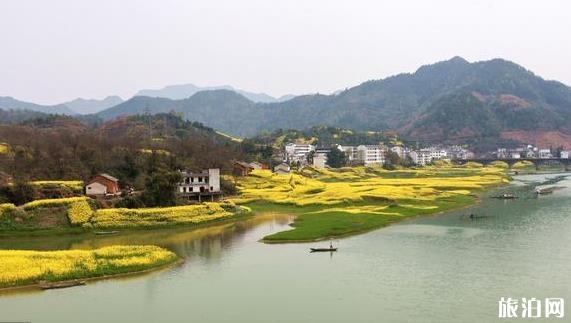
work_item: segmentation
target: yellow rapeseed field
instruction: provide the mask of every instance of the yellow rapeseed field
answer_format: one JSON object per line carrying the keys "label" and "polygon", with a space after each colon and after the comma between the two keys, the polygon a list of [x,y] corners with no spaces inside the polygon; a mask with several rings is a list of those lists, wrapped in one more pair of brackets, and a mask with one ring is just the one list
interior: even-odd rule
{"label": "yellow rapeseed field", "polygon": [[151,208],[131,209],[123,208],[101,209],[97,210],[91,220],[91,225],[100,228],[117,228],[140,227],[158,226],[182,224],[196,224],[232,216],[234,214],[228,211],[219,203],[201,203],[203,204],[156,208]]}
{"label": "yellow rapeseed field", "polygon": [[58,180],[42,180],[40,181],[31,181],[30,184],[37,187],[52,186],[62,187],[67,188],[75,192],[79,192],[83,191],[84,183],[83,181],[77,180],[70,181]]}
{"label": "yellow rapeseed field", "polygon": [[93,215],[93,211],[89,203],[90,198],[82,196],[83,197],[76,197],[53,199],[45,199],[37,200],[27,203],[21,207],[25,210],[31,210],[39,208],[63,206],[67,206],[67,216],[71,224],[79,226],[88,222]]}
{"label": "yellow rapeseed field", "polygon": [[0,250],[0,288],[37,283],[41,281],[57,281],[95,277],[139,271],[170,263],[178,259],[175,254],[162,248],[154,246],[112,246],[93,250],[38,251],[18,250]]}
{"label": "yellow rapeseed field", "polygon": [[5,215],[3,214],[16,210],[17,208],[14,204],[10,203],[3,203],[1,204],[0,205],[0,219]]}
{"label": "yellow rapeseed field", "polygon": [[447,163],[418,169],[403,169],[388,171],[378,167],[367,167],[343,168],[338,170],[305,168],[301,171],[282,175],[274,174],[266,170],[254,170],[250,176],[235,179],[241,194],[233,200],[238,204],[247,204],[256,212],[280,212],[297,215],[293,229],[280,232],[264,237],[265,242],[290,242],[311,241],[360,233],[387,225],[411,216],[430,214],[468,205],[476,199],[471,194],[486,187],[508,182],[504,169],[473,164],[461,167],[453,166]]}
{"label": "yellow rapeseed field", "polygon": [[[254,170],[250,176],[239,179],[238,186],[242,195],[234,200],[238,204],[259,201],[265,201],[280,204],[290,204],[298,206],[315,205],[331,206],[336,204],[350,202],[411,200],[431,202],[437,198],[443,198],[460,194],[466,195],[473,191],[489,186],[507,182],[508,181],[501,168],[429,168],[414,170],[388,171],[358,167],[356,168],[346,168],[335,171],[326,169],[320,170],[310,169],[302,172],[283,175],[274,174],[267,170]],[[391,174],[397,174],[397,178],[391,178]]]}

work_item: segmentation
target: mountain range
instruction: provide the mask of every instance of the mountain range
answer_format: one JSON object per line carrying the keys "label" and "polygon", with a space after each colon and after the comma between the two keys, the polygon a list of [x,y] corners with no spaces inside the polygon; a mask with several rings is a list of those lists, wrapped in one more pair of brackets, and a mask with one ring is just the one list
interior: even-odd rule
{"label": "mountain range", "polygon": [[[100,100],[96,99],[88,99],[78,98],[70,101],[55,105],[43,105],[29,102],[21,101],[11,97],[0,97],[0,109],[5,110],[26,110],[40,112],[48,114],[77,115],[94,114],[122,103],[124,100],[118,96],[112,95]],[[226,90],[235,92],[254,102],[267,103],[282,102],[291,99],[295,95],[286,95],[276,98],[264,93],[257,93],[241,90],[228,85],[207,87],[201,87],[191,84],[184,84],[180,85],[173,85],[167,86],[161,89],[144,89],[137,92],[134,97],[143,96],[162,98],[166,98],[176,100],[188,98],[201,91],[218,90]]]}
{"label": "mountain range", "polygon": [[191,84],[183,84],[179,85],[173,85],[167,86],[161,89],[146,89],[138,91],[134,96],[142,96],[166,98],[175,100],[186,99],[197,93],[202,91],[219,90],[226,90],[235,92],[254,102],[265,103],[283,102],[294,97],[294,95],[286,95],[276,98],[264,93],[256,93],[237,89],[229,85],[215,86],[202,87]]}
{"label": "mountain range", "polygon": [[[503,142],[512,143],[516,142],[571,147],[571,88],[559,82],[546,80],[512,62],[502,59],[496,59],[471,63],[458,56],[448,60],[421,67],[413,73],[405,73],[378,80],[372,80],[330,95],[314,94],[297,96],[281,102],[270,102],[269,96],[241,91],[228,86],[201,88],[191,84],[166,87],[160,90],[142,90],[134,97],[97,113],[95,117],[108,120],[121,116],[148,113],[175,112],[189,120],[196,121],[231,135],[246,137],[279,129],[306,129],[319,125],[366,131],[394,131],[407,139],[440,142],[496,145]],[[46,111],[67,111],[71,110],[67,104],[45,107]],[[39,111],[37,105],[18,102],[22,108]],[[0,98],[0,109],[4,109],[2,102],[7,98]]]}
{"label": "mountain range", "polygon": [[76,113],[81,114],[93,114],[114,106],[124,102],[124,100],[118,96],[108,96],[101,100],[77,98],[77,99],[68,102],[62,103]]}
{"label": "mountain range", "polygon": [[72,115],[76,113],[64,104],[52,105],[42,105],[28,102],[20,101],[14,98],[7,96],[3,96],[5,97],[0,97],[0,109],[5,110],[24,110],[40,112],[50,114],[59,114]]}
{"label": "mountain range", "polygon": [[323,125],[369,131],[395,131],[406,137],[430,141],[471,142],[481,140],[495,141],[499,139],[519,141],[531,132],[547,141],[554,137],[553,145],[563,145],[571,147],[571,88],[559,82],[545,80],[513,62],[501,59],[470,63],[459,56],[449,60],[420,67],[415,73],[405,73],[383,79],[368,81],[339,93],[328,95],[319,94],[298,96],[284,102],[266,103],[254,102],[235,92],[227,90],[212,90],[199,92],[188,98],[177,100],[139,96],[99,113],[103,119],[110,119],[118,116],[149,112],[153,113],[175,111],[194,121],[198,121],[232,135],[251,136],[264,131],[272,131],[276,129],[304,129],[317,125]]}

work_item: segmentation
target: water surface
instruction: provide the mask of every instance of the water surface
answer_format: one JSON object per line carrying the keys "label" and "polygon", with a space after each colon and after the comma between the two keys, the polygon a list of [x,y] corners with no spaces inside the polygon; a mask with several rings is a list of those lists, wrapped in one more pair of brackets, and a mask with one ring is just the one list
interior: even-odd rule
{"label": "water surface", "polygon": [[[104,237],[82,236],[0,240],[0,248],[56,249],[89,248],[113,244],[146,243],[167,247],[187,259],[184,264],[147,275],[93,282],[84,287],[38,292],[0,294],[0,321],[64,322],[364,322],[485,322],[497,320],[497,302],[500,297],[562,297],[571,302],[571,180],[567,179],[555,185],[567,187],[550,195],[535,197],[531,184],[556,175],[523,175],[503,191],[513,191],[521,198],[509,201],[486,198],[479,205],[438,216],[418,218],[365,234],[334,241],[340,249],[336,254],[310,254],[307,248],[328,243],[268,245],[257,241],[265,235],[286,229],[293,218],[286,216],[261,216],[247,221],[191,231],[185,229],[136,232],[124,235]],[[480,218],[470,219],[464,216],[471,213]]]}

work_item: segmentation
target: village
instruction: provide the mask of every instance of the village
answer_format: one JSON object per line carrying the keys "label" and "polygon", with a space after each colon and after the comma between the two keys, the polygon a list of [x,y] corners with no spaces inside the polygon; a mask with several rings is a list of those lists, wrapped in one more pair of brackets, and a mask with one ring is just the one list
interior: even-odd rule
{"label": "village", "polygon": [[[394,157],[401,164],[417,167],[421,167],[432,164],[436,161],[475,161],[486,158],[497,160],[542,159],[569,159],[569,151],[560,149],[556,150],[528,145],[511,149],[499,148],[494,152],[482,156],[478,156],[470,150],[457,145],[438,145],[417,149],[399,145],[390,146],[382,144],[374,145],[335,145],[331,147],[318,147],[311,144],[287,143],[282,150],[276,153],[272,158],[277,162],[274,166],[258,162],[233,161],[232,176],[242,177],[246,176],[254,170],[269,169],[276,174],[289,174],[294,170],[309,166],[318,169],[332,166],[327,162],[333,152],[342,153],[343,159],[343,166],[387,166],[395,162]],[[221,172],[219,168],[214,168],[197,171],[179,170],[181,181],[177,184],[176,192],[179,196],[189,200],[196,200],[200,202],[204,200],[217,201],[224,196],[220,185],[221,177]],[[93,197],[112,197],[121,195],[122,191],[119,187],[119,180],[111,175],[103,173],[94,177],[85,187],[85,195]],[[132,189],[128,188],[125,192],[132,194]]]}

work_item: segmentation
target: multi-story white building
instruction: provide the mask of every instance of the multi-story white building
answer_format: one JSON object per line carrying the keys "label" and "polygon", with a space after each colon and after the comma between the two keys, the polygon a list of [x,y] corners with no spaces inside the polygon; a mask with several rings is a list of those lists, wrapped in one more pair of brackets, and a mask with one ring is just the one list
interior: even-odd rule
{"label": "multi-story white building", "polygon": [[357,160],[362,163],[366,166],[374,164],[383,165],[385,162],[385,156],[384,151],[382,147],[378,145],[359,145],[357,148]]}
{"label": "multi-story white building", "polygon": [[307,162],[307,158],[310,152],[315,150],[315,146],[308,144],[304,144],[288,143],[285,147],[285,161],[290,162],[296,162],[305,163]]}
{"label": "multi-story white building", "polygon": [[538,154],[538,158],[543,159],[552,158],[553,156],[550,149],[539,149]]}
{"label": "multi-story white building", "polygon": [[410,154],[411,158],[416,165],[424,166],[432,161],[432,155],[430,150],[428,149],[419,149],[421,150],[416,150],[411,152]]}
{"label": "multi-story white building", "polygon": [[210,193],[220,193],[220,169],[210,169],[199,172],[180,171],[182,178],[178,185],[177,192],[181,194],[189,196]]}

